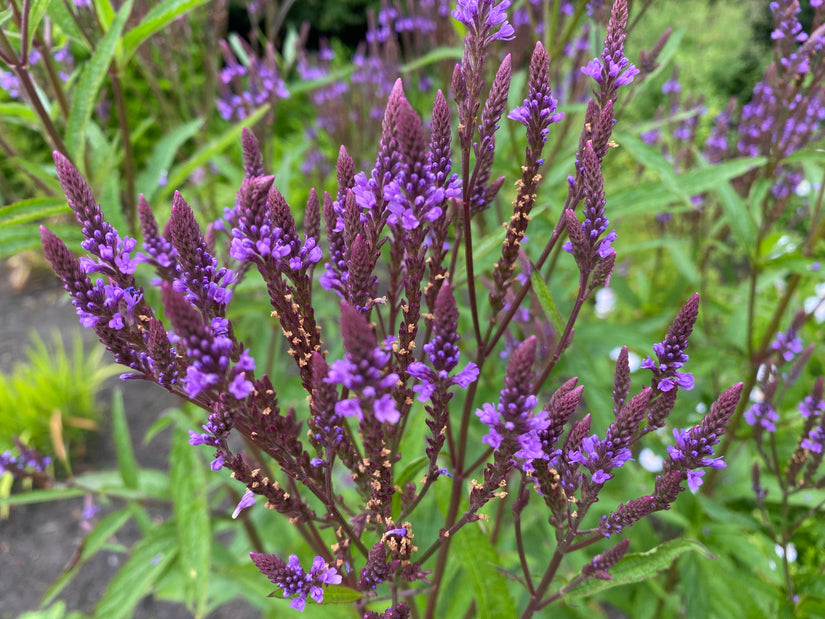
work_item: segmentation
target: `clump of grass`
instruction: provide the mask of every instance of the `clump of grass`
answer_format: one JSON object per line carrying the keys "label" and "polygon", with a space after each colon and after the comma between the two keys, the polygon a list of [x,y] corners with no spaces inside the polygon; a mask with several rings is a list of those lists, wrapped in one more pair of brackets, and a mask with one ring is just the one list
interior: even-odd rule
{"label": "clump of grass", "polygon": [[53,454],[65,461],[65,448],[83,442],[85,434],[97,429],[101,413],[95,399],[106,379],[119,372],[117,366],[105,360],[105,351],[98,348],[85,349],[80,332],[74,332],[68,348],[59,332],[54,331],[47,342],[36,333],[31,334],[25,361],[15,365],[10,373],[0,373],[0,451],[11,448],[13,444],[12,437],[17,436],[27,445],[45,453]]}

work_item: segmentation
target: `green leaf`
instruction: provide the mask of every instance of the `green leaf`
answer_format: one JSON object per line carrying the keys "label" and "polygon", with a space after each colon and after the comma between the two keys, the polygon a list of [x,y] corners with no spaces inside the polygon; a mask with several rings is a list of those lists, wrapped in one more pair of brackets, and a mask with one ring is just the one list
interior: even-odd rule
{"label": "green leaf", "polygon": [[11,102],[5,102],[0,104],[0,117],[4,117],[7,121],[10,118],[18,118],[35,126],[39,120],[35,112],[26,104]]}
{"label": "green leaf", "polygon": [[66,143],[68,150],[75,162],[83,161],[86,128],[92,113],[97,97],[115,53],[123,29],[131,11],[133,0],[126,0],[105,35],[100,42],[92,57],[86,64],[73,94],[72,103],[67,128]]}
{"label": "green leaf", "polygon": [[67,5],[60,1],[58,2],[53,2],[49,8],[48,14],[50,18],[68,38],[88,49],[90,49],[88,40],[84,36],[75,20],[72,16]]}
{"label": "green leaf", "polygon": [[403,468],[401,472],[396,476],[395,483],[399,486],[403,488],[406,483],[416,477],[420,471],[424,469],[429,461],[428,456],[420,456],[416,458]]}
{"label": "green leaf", "polygon": [[173,489],[173,502],[177,531],[177,536],[182,572],[186,581],[184,585],[184,593],[188,604],[195,607],[197,616],[203,616],[207,608],[212,536],[210,531],[209,508],[207,497],[206,465],[199,456],[198,450],[188,443],[188,433],[179,430],[174,433],[170,457],[171,467],[171,484]]}
{"label": "green leaf", "polygon": [[174,168],[169,174],[167,186],[160,189],[155,196],[155,200],[163,200],[173,191],[182,184],[195,169],[205,164],[213,157],[221,153],[235,143],[240,143],[240,135],[244,127],[251,127],[266,114],[270,107],[267,103],[245,119],[235,124],[229,129],[203,146],[191,156],[188,160]]}
{"label": "green leaf", "polygon": [[[361,593],[355,590],[345,586],[332,584],[325,587],[322,605],[347,604],[354,602],[362,597]],[[279,590],[279,594],[282,596],[283,592]]]}
{"label": "green leaf", "polygon": [[28,28],[28,43],[30,49],[31,47],[31,43],[38,26],[52,1],[53,0],[33,0],[30,5]]}
{"label": "green leaf", "polygon": [[82,489],[65,487],[61,488],[57,487],[53,487],[46,490],[36,490],[10,496],[0,496],[0,507],[8,505],[21,505],[43,503],[80,497],[85,495],[86,491]]}
{"label": "green leaf", "polygon": [[551,323],[557,334],[560,335],[564,332],[565,324],[548,288],[537,269],[533,266],[531,270],[531,283],[546,317]]}
{"label": "green leaf", "polygon": [[401,73],[409,73],[439,62],[446,60],[461,60],[463,53],[463,47],[439,47],[434,49],[422,56],[412,61],[405,64],[401,67]]}
{"label": "green leaf", "polygon": [[104,31],[108,30],[115,15],[115,10],[110,0],[98,0],[92,4],[96,11],[99,22]]}
{"label": "green leaf", "polygon": [[132,447],[132,443],[124,410],[123,395],[119,388],[114,390],[112,402],[112,415],[113,433],[116,449],[119,470],[125,487],[133,490],[139,488],[139,471]]}
{"label": "green leaf", "polygon": [[697,541],[689,539],[676,539],[664,543],[646,552],[626,555],[617,565],[610,569],[611,580],[588,579],[582,582],[564,595],[564,600],[570,600],[584,598],[617,586],[644,581],[652,577],[660,571],[669,567],[678,557],[687,552],[691,551],[699,553],[707,558],[714,558],[707,548]]}
{"label": "green leaf", "polygon": [[59,197],[48,197],[46,198],[35,198],[23,200],[0,208],[0,228],[12,225],[16,225],[45,217],[70,212],[65,198]]}
{"label": "green leaf", "polygon": [[62,573],[50,586],[41,602],[43,606],[50,604],[54,599],[71,581],[79,572],[81,567],[100,550],[104,547],[108,540],[128,522],[139,508],[135,505],[130,505],[125,508],[112,513],[102,518],[86,537],[81,544],[77,560],[70,568]]}
{"label": "green leaf", "polygon": [[497,552],[479,526],[467,525],[452,539],[451,555],[456,558],[470,578],[476,603],[476,617],[483,618],[518,617],[515,605],[507,587],[507,579],[496,566],[502,565]]}
{"label": "green leaf", "polygon": [[767,157],[751,157],[735,159],[721,163],[693,169],[678,176],[678,182],[684,192],[689,195],[693,195],[713,189],[722,184],[745,174],[756,168],[760,167],[766,163]]}
{"label": "green leaf", "polygon": [[671,162],[667,160],[658,148],[654,148],[644,143],[641,139],[627,132],[617,132],[616,137],[617,142],[639,163],[646,168],[657,173],[666,187],[688,204],[690,196],[681,189]]}
{"label": "green leaf", "polygon": [[739,246],[749,253],[753,251],[757,233],[756,223],[745,202],[728,182],[724,182],[717,187],[720,203],[729,227]]}
{"label": "green leaf", "polygon": [[147,201],[151,204],[155,195],[160,187],[159,183],[162,173],[170,168],[180,147],[188,140],[197,133],[203,124],[203,119],[196,119],[179,127],[159,140],[155,145],[146,167],[137,177],[136,184],[138,193],[143,193]]}
{"label": "green leaf", "polygon": [[126,62],[144,41],[164,28],[169,24],[192,9],[206,3],[209,0],[167,0],[154,6],[144,17],[139,24],[127,32],[122,39],[125,51],[125,60]]}
{"label": "green leaf", "polygon": [[699,271],[698,267],[685,250],[686,242],[680,239],[665,239],[668,241],[665,246],[678,271],[684,276],[689,283],[695,286],[699,286],[700,282]]}
{"label": "green leaf", "polygon": [[173,522],[166,522],[150,530],[147,535],[134,546],[130,557],[113,578],[95,609],[94,617],[100,619],[116,619],[132,617],[135,609],[141,598],[148,594],[153,586],[174,561],[179,553],[176,544],[175,526]]}

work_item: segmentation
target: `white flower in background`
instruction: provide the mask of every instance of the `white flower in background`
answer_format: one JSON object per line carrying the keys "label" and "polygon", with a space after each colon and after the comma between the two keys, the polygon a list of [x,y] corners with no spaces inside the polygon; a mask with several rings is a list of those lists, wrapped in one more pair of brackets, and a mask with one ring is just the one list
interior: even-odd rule
{"label": "white flower in background", "polygon": [[785,548],[779,544],[775,544],[775,552],[781,559],[787,555],[788,562],[792,563],[796,561],[798,555],[794,543],[789,542]]}
{"label": "white flower in background", "polygon": [[[636,371],[640,368],[641,364],[641,360],[640,356],[633,352],[628,351],[628,363],[630,372],[632,373]],[[614,361],[616,361],[621,351],[621,347],[616,347],[609,352],[609,358]]]}
{"label": "white flower in background", "polygon": [[639,462],[643,468],[651,472],[660,472],[663,467],[663,458],[655,453],[651,449],[646,447],[640,451],[638,458]]}
{"label": "white flower in background", "polygon": [[817,284],[814,289],[815,296],[808,297],[804,301],[804,310],[806,313],[813,314],[815,321],[819,324],[825,322],[825,282]]}
{"label": "white flower in background", "polygon": [[597,317],[601,319],[605,319],[615,310],[616,302],[616,294],[611,288],[602,288],[597,291],[595,297],[595,312]]}
{"label": "white flower in background", "polygon": [[804,179],[795,187],[795,192],[797,196],[804,197],[810,195],[812,191],[812,185],[809,180]]}

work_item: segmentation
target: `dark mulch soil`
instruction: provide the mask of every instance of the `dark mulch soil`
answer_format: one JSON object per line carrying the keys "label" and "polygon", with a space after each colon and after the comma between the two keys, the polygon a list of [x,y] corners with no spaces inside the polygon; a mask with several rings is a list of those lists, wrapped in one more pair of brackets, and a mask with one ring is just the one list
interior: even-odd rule
{"label": "dark mulch soil", "polygon": [[[13,507],[9,520],[0,522],[0,619],[10,619],[24,612],[36,609],[49,586],[70,562],[86,533],[82,526],[83,499]],[[53,276],[38,272],[28,280],[22,292],[14,291],[9,282],[7,265],[0,265],[0,370],[7,371],[17,362],[24,360],[24,352],[32,329],[47,339],[56,328],[69,340],[80,328],[67,295]],[[162,469],[168,466],[169,432],[160,433],[148,446],[141,440],[161,412],[177,403],[175,399],[158,387],[137,381],[121,381],[115,377],[109,381],[99,401],[104,412],[111,401],[113,387],[119,387],[124,395],[125,408],[138,462],[141,467]],[[86,564],[72,582],[59,596],[70,610],[91,613],[111,578],[127,558],[121,554],[103,551]],[[85,455],[73,461],[75,472],[115,469],[118,463],[106,415],[100,433],[90,437]],[[183,606],[146,598],[138,608],[134,616],[160,619],[190,616]],[[244,619],[259,616],[255,610],[240,601],[223,607],[210,616]],[[128,547],[140,537],[136,527],[126,527],[118,533],[116,541]],[[94,338],[93,331],[84,333],[92,345]]]}

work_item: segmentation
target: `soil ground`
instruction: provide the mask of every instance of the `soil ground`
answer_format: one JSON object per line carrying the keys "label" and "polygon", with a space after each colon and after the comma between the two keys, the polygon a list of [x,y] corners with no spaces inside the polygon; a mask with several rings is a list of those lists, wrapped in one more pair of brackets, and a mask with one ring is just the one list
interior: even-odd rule
{"label": "soil ground", "polygon": [[[27,611],[36,610],[46,590],[69,563],[86,534],[82,524],[83,499],[13,507],[9,519],[0,521],[0,619],[12,619]],[[0,371],[8,372],[14,364],[25,359],[24,353],[31,331],[37,331],[43,338],[50,338],[53,330],[58,328],[68,343],[76,331],[82,331],[92,346],[95,334],[80,327],[68,297],[53,275],[36,271],[27,279],[21,291],[11,285],[9,265],[0,263],[0,358]],[[99,402],[105,412],[115,386],[123,391],[126,413],[138,463],[143,468],[164,468],[168,466],[169,432],[160,433],[147,447],[141,439],[163,410],[176,405],[175,399],[158,387],[139,381],[122,381],[115,377],[108,382]],[[72,610],[91,613],[113,574],[127,558],[121,554],[103,551],[86,564],[59,597]],[[74,471],[109,470],[118,467],[107,415],[104,414],[100,432],[90,437],[85,456],[73,462]],[[142,601],[133,616],[141,618],[168,619],[190,616],[183,606],[156,600],[150,597]],[[259,616],[257,612],[241,601],[220,607],[210,618],[250,619]],[[128,527],[118,533],[117,542],[129,547],[140,537],[137,529]]]}

